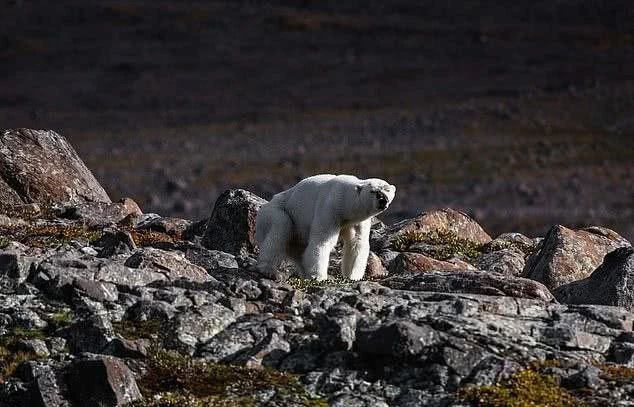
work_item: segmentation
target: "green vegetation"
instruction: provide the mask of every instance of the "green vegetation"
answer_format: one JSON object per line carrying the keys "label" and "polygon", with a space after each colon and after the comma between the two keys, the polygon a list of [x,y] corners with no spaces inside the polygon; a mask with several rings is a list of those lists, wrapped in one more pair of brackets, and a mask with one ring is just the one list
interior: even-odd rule
{"label": "green vegetation", "polygon": [[338,276],[330,276],[327,280],[319,281],[312,279],[304,279],[296,277],[292,277],[287,280],[287,284],[296,289],[301,290],[308,290],[317,288],[332,287],[346,287],[351,286],[354,282],[348,279]]}
{"label": "green vegetation", "polygon": [[548,406],[568,407],[581,406],[581,402],[574,397],[559,385],[557,379],[553,376],[543,374],[533,368],[517,372],[506,381],[493,385],[468,387],[460,391],[458,396],[461,400],[469,402],[476,406],[483,407],[525,407]]}
{"label": "green vegetation", "polygon": [[447,260],[454,257],[465,257],[469,259],[474,259],[480,256],[483,252],[483,245],[461,238],[451,231],[441,230],[423,233],[419,231],[407,231],[393,238],[391,243],[394,250],[399,251],[408,251],[415,243],[424,243],[431,246],[427,249],[423,250],[423,254],[427,255],[438,260]]}
{"label": "green vegetation", "polygon": [[81,225],[61,225],[49,224],[47,225],[13,225],[0,227],[0,235],[3,239],[17,241],[32,247],[51,247],[60,245],[76,239],[85,239],[92,242],[98,239],[102,234],[100,230]]}
{"label": "green vegetation", "polygon": [[28,329],[16,327],[9,333],[0,338],[0,383],[3,383],[14,374],[18,366],[25,361],[36,360],[40,358],[36,353],[29,351],[24,351],[19,348],[19,341],[26,339],[44,339],[45,335],[44,331],[40,329]]}
{"label": "green vegetation", "polygon": [[70,311],[62,311],[43,317],[49,325],[44,329],[30,329],[19,327],[14,327],[11,331],[0,338],[0,384],[8,378],[12,376],[19,365],[26,361],[40,359],[41,356],[31,351],[23,351],[18,343],[22,340],[32,340],[34,339],[43,340],[58,329],[70,325],[73,318]]}
{"label": "green vegetation", "polygon": [[202,362],[177,353],[154,349],[148,357],[147,373],[137,382],[145,398],[132,404],[133,407],[173,407],[256,406],[258,393],[274,390],[273,400],[281,405],[286,404],[300,405],[308,407],[324,407],[328,404],[323,400],[315,398],[307,394],[295,375],[285,373],[265,368],[255,369],[239,366]]}
{"label": "green vegetation", "polygon": [[49,325],[47,328],[47,332],[53,332],[58,329],[68,326],[72,323],[73,319],[72,313],[69,310],[58,312],[44,318]]}
{"label": "green vegetation", "polygon": [[145,321],[135,321],[123,320],[112,323],[115,333],[126,339],[132,340],[143,339],[155,339],[159,337],[161,326],[161,322],[153,320]]}

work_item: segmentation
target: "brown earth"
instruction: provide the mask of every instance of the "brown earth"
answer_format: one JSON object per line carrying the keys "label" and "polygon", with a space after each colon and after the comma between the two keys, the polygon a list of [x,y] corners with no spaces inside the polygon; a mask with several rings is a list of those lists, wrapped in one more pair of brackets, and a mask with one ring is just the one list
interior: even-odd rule
{"label": "brown earth", "polygon": [[320,172],[348,172],[363,177],[383,177],[398,187],[397,199],[384,218],[390,222],[435,207],[451,206],[475,217],[492,236],[507,230],[542,236],[552,223],[576,227],[601,223],[634,240],[634,22],[634,5],[631,1],[567,0],[516,1],[502,7],[497,1],[276,1],[104,2],[69,0],[58,2],[10,1],[0,14],[0,128],[51,128],[67,136],[114,200],[131,195],[145,211],[196,218],[209,215],[214,200],[228,187],[242,187],[267,198],[305,176]]}

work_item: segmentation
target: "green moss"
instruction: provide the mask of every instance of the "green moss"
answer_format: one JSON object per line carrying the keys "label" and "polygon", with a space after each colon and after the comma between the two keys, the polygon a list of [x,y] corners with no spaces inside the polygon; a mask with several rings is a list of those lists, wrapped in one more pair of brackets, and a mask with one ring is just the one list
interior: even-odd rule
{"label": "green moss", "polygon": [[415,243],[424,243],[430,245],[430,248],[425,250],[423,254],[427,255],[438,260],[446,260],[455,257],[465,257],[470,259],[474,259],[480,256],[483,252],[483,245],[466,239],[461,238],[451,231],[440,230],[423,233],[419,231],[407,231],[393,238],[391,244],[393,249],[397,251],[408,251]]}
{"label": "green moss", "polygon": [[185,407],[234,406],[246,406],[257,405],[257,393],[274,390],[273,400],[281,405],[288,404],[316,407],[327,406],[325,401],[311,397],[299,382],[297,376],[265,368],[255,369],[239,366],[203,362],[172,352],[155,349],[148,357],[147,373],[138,382],[145,399],[132,404],[135,407],[162,407],[181,406]]}
{"label": "green moss", "polygon": [[302,290],[308,290],[316,288],[333,287],[347,287],[352,285],[354,281],[337,276],[332,276],[326,280],[319,281],[312,279],[306,279],[295,277],[289,278],[286,282],[287,284],[295,289]]}
{"label": "green moss", "polygon": [[461,400],[469,402],[476,406],[485,407],[521,407],[552,406],[569,407],[580,406],[582,403],[561,387],[555,377],[543,374],[531,368],[516,373],[508,380],[494,385],[469,387],[460,391],[458,396]]}
{"label": "green moss", "polygon": [[72,323],[73,319],[72,313],[68,310],[48,315],[45,319],[49,325],[46,331],[53,332],[57,330],[57,329],[62,328],[68,326]]}
{"label": "green moss", "polygon": [[143,339],[154,339],[158,338],[161,328],[161,322],[152,320],[146,321],[133,321],[123,320],[112,323],[114,330],[114,332],[122,337],[130,340]]}
{"label": "green moss", "polygon": [[26,361],[39,359],[40,357],[33,352],[26,352],[19,349],[18,342],[25,339],[44,339],[45,335],[44,331],[39,329],[28,329],[16,327],[9,333],[0,338],[0,383],[3,383],[8,378],[12,376],[19,365]]}

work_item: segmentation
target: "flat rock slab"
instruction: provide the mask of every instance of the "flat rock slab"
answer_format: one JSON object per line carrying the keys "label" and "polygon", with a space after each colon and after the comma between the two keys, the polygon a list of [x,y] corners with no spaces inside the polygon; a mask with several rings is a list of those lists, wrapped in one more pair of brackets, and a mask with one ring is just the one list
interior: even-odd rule
{"label": "flat rock slab", "polygon": [[396,257],[390,264],[390,274],[397,274],[406,272],[411,273],[415,273],[439,271],[477,270],[473,266],[459,259],[453,259],[446,261],[438,260],[422,254],[417,253],[403,252]]}
{"label": "flat rock slab", "polygon": [[27,203],[60,204],[76,204],[86,202],[110,202],[108,195],[65,138],[54,131],[45,130],[16,129],[0,131],[0,201],[6,205],[19,205]]}
{"label": "flat rock slab", "polygon": [[381,281],[382,285],[393,288],[417,291],[427,291],[447,293],[466,293],[523,298],[537,299],[549,302],[554,300],[553,296],[543,284],[529,279],[518,278],[498,273],[464,270],[463,271],[419,273],[413,276],[394,276]]}

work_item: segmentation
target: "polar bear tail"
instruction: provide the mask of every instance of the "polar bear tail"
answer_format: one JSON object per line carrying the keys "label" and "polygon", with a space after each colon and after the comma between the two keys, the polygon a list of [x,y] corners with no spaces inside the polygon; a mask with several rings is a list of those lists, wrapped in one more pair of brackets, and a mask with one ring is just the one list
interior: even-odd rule
{"label": "polar bear tail", "polygon": [[274,278],[278,278],[278,267],[283,260],[287,257],[288,240],[292,233],[293,221],[283,209],[276,205],[270,203],[263,205],[257,215],[256,226],[256,240],[259,247],[258,268],[261,273]]}

